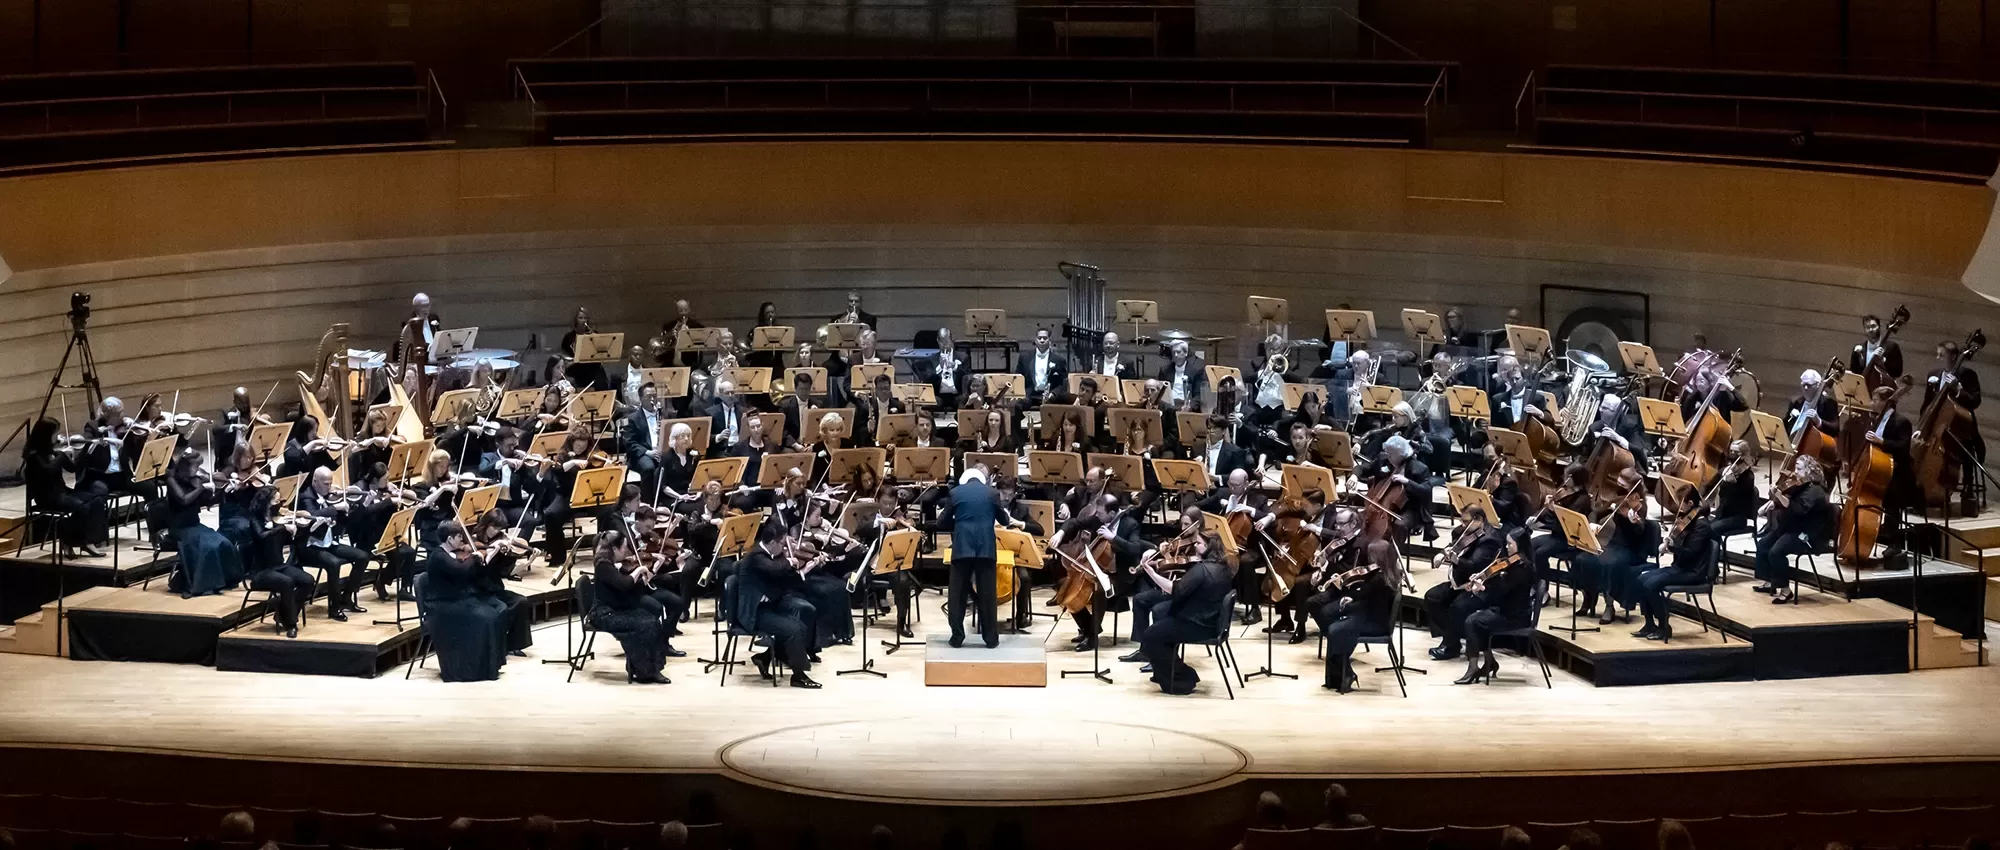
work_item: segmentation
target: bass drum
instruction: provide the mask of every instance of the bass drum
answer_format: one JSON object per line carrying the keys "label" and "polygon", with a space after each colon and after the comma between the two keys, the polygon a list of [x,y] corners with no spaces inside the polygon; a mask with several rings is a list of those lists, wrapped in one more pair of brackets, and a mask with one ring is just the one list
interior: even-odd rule
{"label": "bass drum", "polygon": [[1757,377],[1751,372],[1747,370],[1740,370],[1729,377],[1730,382],[1735,386],[1747,408],[1753,410],[1760,410],[1761,394],[1761,386]]}
{"label": "bass drum", "polygon": [[1636,340],[1624,318],[1614,311],[1598,307],[1583,307],[1566,316],[1555,334],[1566,352],[1583,351],[1595,356],[1601,363],[1622,363],[1618,350],[1620,340]]}

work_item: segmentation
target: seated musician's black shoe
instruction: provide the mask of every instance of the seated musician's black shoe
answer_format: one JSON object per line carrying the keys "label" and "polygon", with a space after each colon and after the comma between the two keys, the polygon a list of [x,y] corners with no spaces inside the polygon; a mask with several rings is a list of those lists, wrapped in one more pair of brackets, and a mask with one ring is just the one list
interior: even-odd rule
{"label": "seated musician's black shoe", "polygon": [[376,584],[373,588],[378,601],[386,602],[391,600],[387,586],[382,584]]}
{"label": "seated musician's black shoe", "polygon": [[93,558],[101,558],[105,557],[104,553],[91,546],[87,545],[78,548],[77,552],[84,557]]}
{"label": "seated musician's black shoe", "polygon": [[822,662],[821,656],[815,652],[813,653],[808,653],[807,658],[808,663],[817,664]]}
{"label": "seated musician's black shoe", "polygon": [[1273,633],[1290,632],[1295,630],[1295,626],[1292,622],[1288,615],[1279,619],[1271,625],[1262,630],[1267,633]]}
{"label": "seated musician's black shoe", "polygon": [[1653,639],[1665,642],[1669,641],[1672,636],[1672,629],[1670,625],[1662,625],[1657,628]]}
{"label": "seated musician's black shoe", "polygon": [[769,651],[753,654],[750,659],[758,671],[761,679],[770,680],[774,678],[771,669],[772,660]]}
{"label": "seated musician's black shoe", "polygon": [[510,650],[507,654],[508,657],[522,658],[526,658],[527,654],[521,650]]}
{"label": "seated musician's black shoe", "polygon": [[1287,641],[1288,645],[1296,645],[1304,643],[1307,639],[1307,635],[1305,631],[1301,629],[1293,632]]}
{"label": "seated musician's black shoe", "polygon": [[1632,633],[1632,637],[1649,640],[1656,638],[1658,633],[1657,627],[1649,623],[1641,629]]}
{"label": "seated musician's black shoe", "polygon": [[1253,625],[1262,621],[1263,617],[1260,609],[1252,608],[1248,613],[1240,618],[1242,625]]}
{"label": "seated musician's black shoe", "polygon": [[1043,603],[1043,607],[1053,607],[1057,606],[1058,602],[1056,598],[1052,597]]}
{"label": "seated musician's black shoe", "polygon": [[795,672],[790,679],[789,685],[794,688],[809,689],[819,689],[823,686],[803,673],[799,673]]}
{"label": "seated musician's black shoe", "polygon": [[1096,639],[1092,638],[1084,641],[1078,644],[1074,647],[1074,651],[1079,653],[1095,651],[1098,647],[1098,643]]}
{"label": "seated musician's black shoe", "polygon": [[837,639],[830,642],[833,646],[853,646],[853,638],[850,636]]}
{"label": "seated musician's black shoe", "polygon": [[997,637],[991,640],[982,641],[985,647],[989,649],[997,648],[999,641]]}
{"label": "seated musician's black shoe", "polygon": [[358,596],[350,595],[342,605],[347,612],[354,613],[366,613],[368,609],[358,604]]}
{"label": "seated musician's black shoe", "polygon": [[909,639],[914,639],[914,632],[912,628],[907,625],[903,625],[897,629],[897,633],[900,638]]}
{"label": "seated musician's black shoe", "polygon": [[1434,660],[1442,661],[1446,661],[1454,659],[1460,656],[1460,649],[1456,647],[1447,647],[1441,646],[1432,648],[1429,652],[1429,656]]}
{"label": "seated musician's black shoe", "polygon": [[1116,659],[1121,662],[1130,663],[1143,662],[1147,660],[1143,652],[1137,649]]}
{"label": "seated musician's black shoe", "polygon": [[1147,663],[1140,668],[1139,672],[1143,674],[1150,674],[1154,672],[1153,664]]}
{"label": "seated musician's black shoe", "polygon": [[675,658],[684,657],[687,655],[686,651],[681,650],[668,644],[664,649],[664,656]]}
{"label": "seated musician's black shoe", "polygon": [[1752,588],[1753,592],[1767,594],[1774,593],[1775,589],[1770,583],[1759,583]]}
{"label": "seated musician's black shoe", "polygon": [[335,605],[330,607],[329,618],[335,621],[342,622],[348,622],[347,612],[339,606]]}
{"label": "seated musician's black shoe", "polygon": [[298,636],[298,630],[295,626],[286,628],[286,637],[289,639],[296,639]]}
{"label": "seated musician's black shoe", "polygon": [[1796,592],[1788,588],[1774,591],[1771,604],[1786,604],[1792,602],[1796,597]]}

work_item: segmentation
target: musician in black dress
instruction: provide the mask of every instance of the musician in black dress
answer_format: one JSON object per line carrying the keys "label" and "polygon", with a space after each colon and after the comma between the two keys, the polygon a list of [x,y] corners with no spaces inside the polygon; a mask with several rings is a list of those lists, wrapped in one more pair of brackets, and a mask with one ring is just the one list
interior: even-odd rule
{"label": "musician in black dress", "polygon": [[1323,687],[1343,694],[1349,692],[1358,679],[1352,665],[1352,655],[1362,636],[1391,634],[1402,577],[1399,561],[1387,541],[1378,540],[1371,543],[1364,557],[1367,569],[1358,576],[1339,578],[1339,587],[1328,587],[1333,601],[1313,611],[1325,640],[1325,679]]}
{"label": "musician in black dress", "polygon": [[1642,564],[1630,587],[1645,618],[1644,626],[1633,635],[1643,639],[1667,641],[1673,636],[1663,588],[1700,584],[1708,580],[1719,541],[1711,526],[1706,507],[1696,504],[1683,514],[1684,523],[1660,546],[1660,554],[1672,558],[1658,568],[1646,569]]}
{"label": "musician in black dress", "polygon": [[431,637],[442,679],[448,682],[497,680],[506,657],[505,642],[509,621],[504,603],[478,592],[481,573],[491,568],[490,563],[474,550],[465,529],[454,519],[439,527],[440,544],[431,548],[425,570],[423,599],[425,632]]}
{"label": "musician in black dress", "polygon": [[593,607],[586,614],[594,628],[614,635],[624,649],[628,683],[669,684],[670,680],[663,674],[668,643],[666,624],[662,622],[659,606],[649,597],[646,570],[637,560],[628,535],[621,529],[607,528],[598,533],[594,561],[593,586],[595,591]]}
{"label": "musician in black dress", "polygon": [[513,577],[529,550],[500,511],[495,508],[480,516],[471,534],[476,547],[483,548],[482,556],[484,563],[474,575],[474,592],[481,597],[497,601],[502,606],[504,617],[504,643],[509,656],[524,656],[527,648],[532,645],[532,609],[524,603],[525,597],[506,588],[505,582]]}
{"label": "musician in black dress", "polygon": [[561,340],[560,350],[566,364],[564,371],[565,378],[580,392],[603,390],[613,388],[602,363],[576,363],[576,343],[579,335],[596,333],[590,324],[587,308],[579,307],[575,314],[572,327]]}
{"label": "musician in black dress", "polygon": [[[1572,560],[1580,551],[1570,543],[1554,510],[1549,510],[1538,520],[1538,527],[1530,529],[1531,533],[1540,532],[1532,538],[1532,555],[1538,576],[1545,580],[1553,579],[1552,559]],[[1587,516],[1591,511],[1593,501],[1588,488],[1589,476],[1587,467],[1582,463],[1572,463],[1563,468],[1563,485],[1556,492],[1545,495],[1545,505],[1551,504]]]}
{"label": "musician in black dress", "polygon": [[1527,627],[1532,621],[1536,577],[1527,557],[1530,550],[1528,532],[1524,529],[1515,529],[1507,534],[1505,547],[1499,558],[1512,564],[1500,567],[1497,573],[1481,581],[1475,578],[1472,594],[1481,604],[1466,620],[1464,625],[1468,663],[1467,673],[1453,684],[1472,684],[1490,678],[1499,668],[1491,649],[1492,637],[1496,632]]}
{"label": "musician in black dress", "polygon": [[1827,548],[1833,542],[1837,518],[1829,502],[1822,466],[1812,457],[1800,456],[1793,461],[1793,481],[1761,508],[1768,518],[1764,530],[1757,537],[1755,575],[1761,582],[1752,589],[1761,593],[1772,593],[1774,604],[1792,600],[1790,556]]}
{"label": "musician in black dress", "polygon": [[1737,440],[1732,442],[1728,461],[1719,474],[1717,483],[1710,484],[1715,489],[1713,513],[1705,519],[1711,535],[1719,540],[1728,535],[1748,530],[1754,525],[1761,497],[1758,493],[1753,469],[1754,463],[1748,441]]}
{"label": "musician in black dress", "polygon": [[302,416],[293,422],[291,435],[287,442],[278,473],[280,477],[307,474],[318,468],[333,468],[338,464],[329,448],[329,443],[318,434],[318,421],[310,416]]}
{"label": "musician in black dress", "polygon": [[571,504],[571,498],[578,474],[592,465],[591,455],[595,437],[587,428],[574,428],[567,434],[563,448],[553,462],[544,466],[540,487],[541,495],[538,514],[543,525],[543,551],[548,555],[550,564],[559,568],[568,558],[570,543],[568,525],[577,515]]}
{"label": "musician in black dress", "polygon": [[[323,569],[328,596],[329,617],[338,621],[346,621],[348,613],[366,613],[356,598],[357,590],[375,556],[350,542],[349,512],[352,504],[345,493],[335,491],[332,486],[332,469],[321,467],[312,471],[309,485],[302,488],[298,498],[298,509],[314,518],[310,527],[302,530],[300,539],[293,544],[301,566]],[[343,564],[351,569],[344,583],[341,575]]]}
{"label": "musician in black dress", "polygon": [[56,441],[61,425],[54,419],[44,417],[31,428],[23,447],[22,473],[25,480],[29,509],[34,510],[59,511],[68,515],[57,523],[56,533],[62,557],[104,557],[94,546],[108,539],[108,509],[102,495],[70,488],[63,473],[78,468],[74,459],[57,451]]}
{"label": "musician in black dress", "polygon": [[1139,639],[1144,657],[1151,660],[1152,680],[1165,694],[1190,695],[1199,681],[1199,674],[1178,659],[1183,643],[1211,639],[1228,626],[1221,605],[1236,580],[1226,562],[1222,540],[1213,533],[1203,532],[1197,538],[1196,561],[1177,581],[1169,582],[1148,568],[1147,577],[1157,589],[1167,591],[1170,596],[1154,606],[1150,622]]}
{"label": "musician in black dress", "polygon": [[[1582,593],[1580,615],[1592,614],[1599,596],[1603,595],[1604,607],[1599,620],[1599,625],[1609,625],[1619,619],[1618,605],[1632,600],[1627,584],[1634,565],[1646,562],[1657,548],[1658,525],[1645,516],[1646,500],[1642,477],[1636,469],[1626,469],[1615,487],[1623,495],[1611,509],[1611,516],[1604,521],[1612,524],[1609,538],[1604,543],[1602,553],[1579,552],[1572,560],[1571,580]],[[1623,617],[1629,621],[1631,608],[1628,603]]]}
{"label": "musician in black dress", "polygon": [[1442,661],[1456,658],[1460,654],[1465,619],[1479,606],[1467,584],[1471,576],[1489,565],[1505,544],[1505,532],[1489,520],[1482,507],[1476,504],[1467,504],[1460,513],[1458,526],[1454,531],[1453,540],[1439,559],[1448,560],[1451,571],[1448,579],[1432,587],[1424,596],[1424,607],[1433,632],[1442,642],[1430,651],[1431,658]]}
{"label": "musician in black dress", "polygon": [[167,502],[171,528],[178,545],[179,565],[170,578],[168,590],[180,593],[183,598],[209,595],[238,586],[244,575],[238,549],[227,538],[202,523],[200,514],[203,508],[217,503],[218,497],[212,482],[203,480],[200,454],[190,450],[181,452],[174,457],[167,474]]}

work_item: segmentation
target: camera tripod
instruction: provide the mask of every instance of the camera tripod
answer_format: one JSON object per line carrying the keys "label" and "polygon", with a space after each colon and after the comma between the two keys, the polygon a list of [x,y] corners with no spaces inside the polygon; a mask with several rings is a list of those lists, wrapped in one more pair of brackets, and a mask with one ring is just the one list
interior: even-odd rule
{"label": "camera tripod", "polygon": [[[85,389],[88,403],[86,411],[95,411],[102,402],[103,394],[98,378],[95,358],[89,339],[87,325],[90,312],[88,293],[77,292],[71,295],[71,308],[67,314],[71,327],[66,347],[57,368],[51,378],[37,414],[17,424],[4,442],[0,442],[0,456],[35,422],[45,417],[51,404],[59,390]],[[72,356],[76,358],[80,371],[80,382],[76,384],[63,384],[63,378],[68,369]]]}

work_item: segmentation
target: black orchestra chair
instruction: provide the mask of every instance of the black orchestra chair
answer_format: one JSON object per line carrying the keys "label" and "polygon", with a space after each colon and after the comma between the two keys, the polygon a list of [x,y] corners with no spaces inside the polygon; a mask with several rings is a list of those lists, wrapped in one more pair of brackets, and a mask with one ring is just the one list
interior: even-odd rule
{"label": "black orchestra chair", "polygon": [[40,507],[33,499],[29,499],[26,514],[16,542],[15,557],[19,557],[24,551],[30,537],[36,538],[37,549],[46,548],[54,557],[56,564],[64,562],[61,553],[62,548],[58,543],[61,525],[72,518],[72,513],[61,509]]}
{"label": "black orchestra chair", "polygon": [[740,641],[747,638],[753,647],[761,642],[774,647],[771,654],[772,686],[777,687],[779,677],[786,667],[780,653],[775,651],[775,643],[766,636],[736,625],[732,615],[735,603],[736,575],[731,575],[724,583],[718,603],[716,630],[719,638],[724,641],[722,650],[713,665],[722,669],[718,686],[726,686],[731,668],[745,663],[737,658]]}
{"label": "black orchestra chair", "polygon": [[568,659],[570,669],[565,681],[573,681],[574,675],[582,669],[593,655],[595,640],[599,631],[592,621],[591,614],[594,608],[596,597],[594,577],[589,575],[578,575],[573,585],[574,603],[578,612],[578,627],[582,637],[582,641],[575,654]]}
{"label": "black orchestra chair", "polygon": [[[1803,560],[1814,577],[1813,589],[1822,595],[1832,595],[1825,589],[1826,579],[1819,566],[1818,557],[1823,556],[1832,556],[1835,551],[1834,541],[1813,541],[1806,551],[1790,556],[1790,569],[1795,572],[1798,570],[1798,563]],[[1801,595],[1798,588],[1794,587],[1790,602],[1796,606]],[[1834,566],[1836,578],[1840,578],[1837,559]],[[1852,598],[1843,592],[1841,596],[1851,602]],[[1800,585],[1804,583],[1795,579],[1791,584]]]}
{"label": "black orchestra chair", "polygon": [[[244,593],[238,612],[239,616],[247,609],[253,593],[264,593],[265,597],[257,617],[252,625],[260,625],[272,614],[272,610],[283,591],[279,590],[255,590],[252,585],[251,576],[246,575],[242,581]],[[303,631],[305,624],[305,606],[301,606],[301,610],[297,613],[297,626]],[[419,610],[421,619],[421,601],[419,601]]]}
{"label": "black orchestra chair", "polygon": [[[1401,696],[1407,699],[1407,687],[1401,647],[1398,641],[1399,629],[1396,623],[1396,614],[1392,613],[1389,629],[1385,633],[1361,635],[1357,640],[1357,649],[1377,645],[1383,646],[1391,661],[1391,665],[1386,668],[1376,668],[1377,673],[1388,671],[1393,672],[1397,680]],[[1400,612],[1406,595],[1404,588],[1399,586],[1397,590],[1397,595],[1392,612]],[[1322,645],[1325,638],[1322,634]]]}
{"label": "black orchestra chair", "polygon": [[[1710,630],[1708,619],[1712,614],[1717,622],[1716,631],[1721,635],[1723,644],[1728,642],[1727,632],[1721,628],[1721,619],[1713,597],[1713,589],[1722,571],[1722,549],[1719,540],[1716,545],[1710,547],[1710,556],[1704,566],[1704,574],[1700,581],[1682,585],[1670,585],[1660,588],[1664,599],[1682,595],[1696,611],[1704,633]],[[1708,601],[1708,608],[1704,610],[1700,601],[1704,596]],[[1672,617],[1670,610],[1665,616]],[[1663,644],[1671,642],[1669,637]]]}
{"label": "black orchestra chair", "polygon": [[[1552,674],[1539,638],[1542,607],[1538,605],[1530,605],[1530,623],[1524,627],[1509,629],[1495,630],[1492,639],[1503,637],[1515,638],[1524,641],[1538,664],[1545,680],[1545,688],[1552,688]],[[1532,599],[1540,599],[1547,591],[1547,582],[1543,580],[1536,582]],[[1493,681],[1490,676],[1484,680],[1488,685]]]}
{"label": "black orchestra chair", "polygon": [[[427,604],[425,600],[425,590],[427,586],[427,573],[420,573],[415,577],[414,588],[418,620],[418,639],[416,651],[406,668],[405,679],[409,679],[414,669],[423,666],[426,658],[432,647],[432,637],[427,627]],[[299,618],[304,619],[302,611]]]}
{"label": "black orchestra chair", "polygon": [[1182,644],[1175,662],[1185,668],[1185,650],[1188,645],[1199,645],[1207,648],[1210,655],[1216,659],[1218,666],[1218,674],[1222,679],[1230,699],[1234,700],[1233,687],[1229,678],[1233,669],[1238,679],[1237,684],[1244,684],[1229,641],[1234,624],[1233,614],[1237,591],[1233,589],[1226,593],[1219,606],[1220,617],[1215,635],[1205,639]]}

